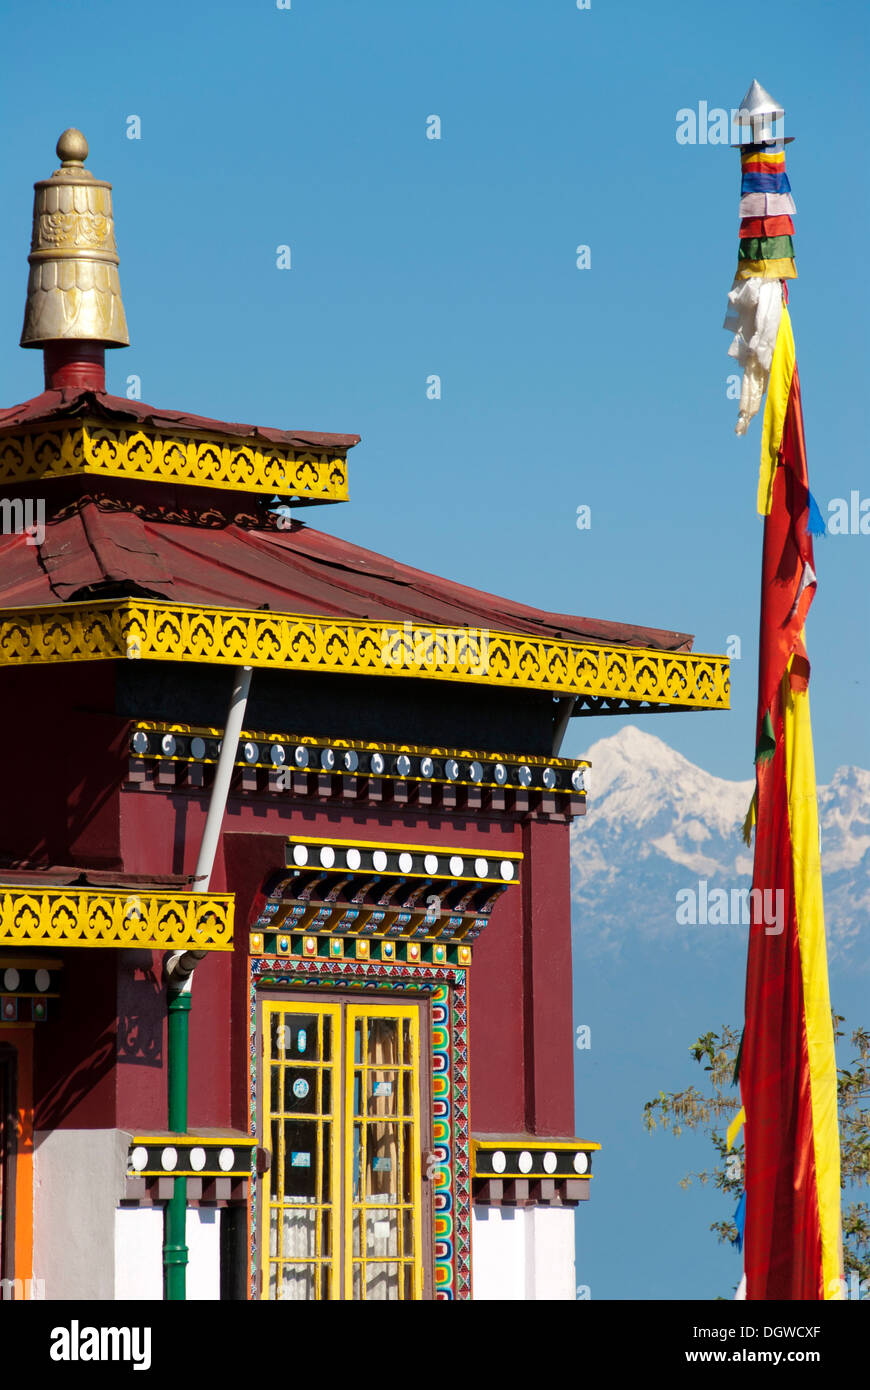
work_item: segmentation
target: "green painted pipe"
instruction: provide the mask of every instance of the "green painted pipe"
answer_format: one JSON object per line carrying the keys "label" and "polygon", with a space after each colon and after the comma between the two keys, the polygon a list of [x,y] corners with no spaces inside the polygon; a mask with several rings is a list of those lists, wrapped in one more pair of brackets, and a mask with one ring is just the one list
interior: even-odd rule
{"label": "green painted pipe", "polygon": [[[168,1128],[175,1133],[186,1134],[188,1121],[188,1046],[191,999],[189,981],[185,990],[169,989],[168,1000]],[[187,1180],[183,1177],[175,1177],[172,1196],[166,1204],[164,1220],[164,1296],[167,1301],[184,1301],[186,1297],[186,1269],[188,1261],[186,1238]]]}

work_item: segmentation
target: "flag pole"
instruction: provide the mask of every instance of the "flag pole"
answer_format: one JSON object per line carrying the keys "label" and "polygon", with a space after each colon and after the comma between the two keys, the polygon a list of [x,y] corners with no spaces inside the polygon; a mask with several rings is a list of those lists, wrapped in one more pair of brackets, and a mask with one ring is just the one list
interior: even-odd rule
{"label": "flag pole", "polygon": [[744,369],[736,433],[744,434],[764,401],[757,510],[764,516],[755,764],[756,789],[744,833],[756,827],[746,985],[745,1024],[737,1070],[745,1119],[745,1203],[743,1296],[748,1300],[825,1300],[845,1297],[842,1256],[837,1080],[826,951],[816,789],[809,704],[810,667],[804,639],[805,622],[817,587],[812,535],[824,529],[809,489],[800,386],[788,301],[788,281],[796,279],[793,238],[795,207],[785,166],[784,109],[754,80],[739,109],[741,176],[739,256],[725,325],[734,335],[728,351]]}

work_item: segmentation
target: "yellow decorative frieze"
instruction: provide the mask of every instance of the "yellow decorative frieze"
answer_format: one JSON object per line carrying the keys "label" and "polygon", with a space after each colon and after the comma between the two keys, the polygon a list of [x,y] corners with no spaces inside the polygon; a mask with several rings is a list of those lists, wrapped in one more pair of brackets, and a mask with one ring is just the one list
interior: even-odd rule
{"label": "yellow decorative frieze", "polygon": [[233,897],[219,894],[165,893],[120,889],[25,887],[0,884],[0,945],[46,947],[148,947],[156,949],[197,949],[222,952],[233,949]]}
{"label": "yellow decorative frieze", "polygon": [[83,420],[68,428],[47,427],[0,436],[0,483],[18,483],[79,475],[156,482],[170,482],[272,496],[276,494],[304,501],[337,502],[348,499],[347,458],[331,451],[303,451],[257,439],[239,439],[198,431],[173,430],[171,434],[151,428],[111,426],[97,421]]}
{"label": "yellow decorative frieze", "polygon": [[0,610],[0,665],[121,658],[251,666],[292,671],[419,678],[539,691],[594,700],[625,701],[634,706],[719,709],[729,708],[729,662],[724,656],[574,642],[492,631],[415,627],[416,643],[395,648],[395,628],[371,621],[334,620],[316,616],[181,605],[125,599],[54,607]]}

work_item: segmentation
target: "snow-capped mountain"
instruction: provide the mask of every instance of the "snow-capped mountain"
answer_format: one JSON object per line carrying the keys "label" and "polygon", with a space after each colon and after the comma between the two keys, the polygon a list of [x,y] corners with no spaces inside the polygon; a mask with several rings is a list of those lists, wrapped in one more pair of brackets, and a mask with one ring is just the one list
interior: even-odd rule
{"label": "snow-capped mountain", "polygon": [[[573,896],[575,904],[575,942],[585,953],[620,952],[628,941],[664,939],[706,949],[729,932],[747,932],[738,921],[712,926],[700,914],[713,889],[738,890],[751,886],[752,853],[742,841],[741,828],[753,793],[754,780],[728,781],[703,771],[657,737],[627,725],[614,735],[596,742],[586,754],[592,764],[587,815],[575,821],[572,831]],[[853,949],[860,932],[870,930],[870,772],[855,767],[839,768],[828,786],[818,788],[826,917],[830,956],[848,953],[859,966],[867,964]],[[677,894],[694,893],[698,902],[698,925],[690,932],[677,921]]]}

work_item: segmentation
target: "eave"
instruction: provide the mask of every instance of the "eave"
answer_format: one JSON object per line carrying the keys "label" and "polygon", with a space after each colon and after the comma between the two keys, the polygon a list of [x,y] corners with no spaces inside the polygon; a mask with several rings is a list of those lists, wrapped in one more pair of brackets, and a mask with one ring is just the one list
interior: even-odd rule
{"label": "eave", "polygon": [[727,709],[729,705],[729,663],[726,656],[565,640],[492,630],[438,627],[424,623],[395,627],[387,621],[367,621],[123,598],[90,602],[0,610],[0,666],[124,659],[190,662],[342,675],[424,679],[540,692],[631,709]]}

